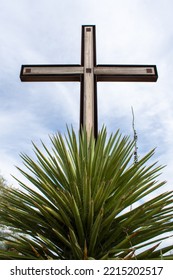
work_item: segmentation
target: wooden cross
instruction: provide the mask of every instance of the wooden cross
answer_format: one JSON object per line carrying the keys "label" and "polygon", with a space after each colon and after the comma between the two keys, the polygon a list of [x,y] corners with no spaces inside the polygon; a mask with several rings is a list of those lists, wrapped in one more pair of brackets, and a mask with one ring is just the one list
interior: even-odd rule
{"label": "wooden cross", "polygon": [[96,65],[96,29],[94,25],[88,25],[86,26],[82,26],[82,36],[81,59],[81,64],[67,65],[22,65],[20,75],[21,81],[32,82],[65,82],[69,81],[76,82],[80,82],[81,86],[80,109],[80,128],[85,126],[88,136],[92,131],[97,139],[98,129],[97,99],[97,82],[155,82],[158,78],[156,66],[154,65]]}

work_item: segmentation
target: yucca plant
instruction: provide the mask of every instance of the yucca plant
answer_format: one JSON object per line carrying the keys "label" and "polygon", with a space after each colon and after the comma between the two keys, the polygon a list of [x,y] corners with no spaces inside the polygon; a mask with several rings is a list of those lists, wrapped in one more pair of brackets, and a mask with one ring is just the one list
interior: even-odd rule
{"label": "yucca plant", "polygon": [[48,149],[42,142],[44,153],[33,144],[36,157],[36,161],[24,154],[21,155],[27,171],[19,169],[22,174],[28,179],[28,185],[19,181],[20,188],[8,191],[2,193],[2,198],[0,202],[0,214],[2,223],[15,231],[17,235],[6,238],[6,241],[12,250],[10,252],[0,251],[0,259],[58,259],[62,260],[73,259],[83,260],[90,259],[133,259],[137,260],[146,259],[173,259],[173,257],[169,252],[173,248],[172,244],[159,250],[158,247],[162,240],[169,237],[173,228],[173,213],[172,206],[173,196],[172,192],[166,192],[159,195],[151,195],[165,184],[156,180],[162,168],[156,164],[148,164],[148,160],[152,157],[154,149],[135,164],[133,162],[133,154],[134,144],[129,137],[124,137],[118,132],[108,137],[104,127],[99,134],[97,141],[91,136],[89,140],[84,130],[77,137],[73,130],[68,130],[67,136],[63,137],[59,134],[51,137],[52,149]]}

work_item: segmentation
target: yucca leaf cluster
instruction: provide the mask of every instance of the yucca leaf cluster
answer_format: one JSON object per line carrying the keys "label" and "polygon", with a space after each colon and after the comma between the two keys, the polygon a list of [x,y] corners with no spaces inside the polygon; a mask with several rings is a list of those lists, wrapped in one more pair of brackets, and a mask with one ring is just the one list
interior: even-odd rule
{"label": "yucca leaf cluster", "polygon": [[172,255],[168,254],[172,248],[171,244],[161,250],[157,248],[162,240],[169,237],[173,228],[172,191],[153,195],[155,191],[162,187],[165,182],[158,182],[157,178],[162,168],[156,164],[147,164],[154,153],[154,149],[135,164],[133,160],[134,142],[128,137],[123,137],[119,131],[109,137],[104,127],[99,134],[97,141],[92,137],[88,137],[84,130],[77,137],[73,130],[68,130],[66,137],[60,134],[50,137],[53,147],[48,149],[43,142],[43,152],[34,145],[36,160],[24,154],[20,155],[26,168],[18,170],[29,180],[27,184],[18,180],[20,188],[3,192],[0,204],[0,216],[3,224],[10,227],[17,233],[13,236],[7,236],[6,241],[12,250],[0,252],[0,259],[58,259],[62,260],[73,259],[83,260],[92,259],[158,259],[162,258],[173,259]]}

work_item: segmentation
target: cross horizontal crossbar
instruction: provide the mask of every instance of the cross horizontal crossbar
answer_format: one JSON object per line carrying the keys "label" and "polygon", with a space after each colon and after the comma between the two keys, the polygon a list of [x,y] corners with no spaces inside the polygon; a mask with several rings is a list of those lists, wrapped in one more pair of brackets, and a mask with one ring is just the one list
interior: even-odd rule
{"label": "cross horizontal crossbar", "polygon": [[[98,65],[93,68],[94,76],[96,76],[97,82],[122,82],[120,81],[127,82],[155,82],[158,78],[156,66],[154,65]],[[85,69],[83,66],[79,65],[23,65],[21,69],[21,74],[20,76],[22,81],[41,81],[47,82],[51,81],[60,82],[68,81],[70,82],[76,81],[81,82],[81,77],[84,73]],[[86,68],[86,71],[93,71],[88,68]]]}

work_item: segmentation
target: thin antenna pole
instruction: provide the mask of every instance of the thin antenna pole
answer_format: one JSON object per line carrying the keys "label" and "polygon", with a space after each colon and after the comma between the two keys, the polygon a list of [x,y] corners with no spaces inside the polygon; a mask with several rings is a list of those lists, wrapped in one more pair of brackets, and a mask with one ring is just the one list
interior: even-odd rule
{"label": "thin antenna pole", "polygon": [[134,142],[135,146],[134,153],[134,164],[137,164],[138,162],[138,156],[137,149],[138,151],[137,142],[138,138],[137,133],[135,129],[135,119],[133,107],[131,107],[132,113],[132,118],[133,116],[132,121],[132,125],[134,136]]}
{"label": "thin antenna pole", "polygon": [[[138,139],[136,130],[135,129],[135,119],[133,107],[131,107],[132,113],[132,125],[134,136],[134,165],[138,163],[138,156],[137,149],[138,151],[137,143],[137,139]],[[132,211],[132,205],[130,205],[130,211]]]}

